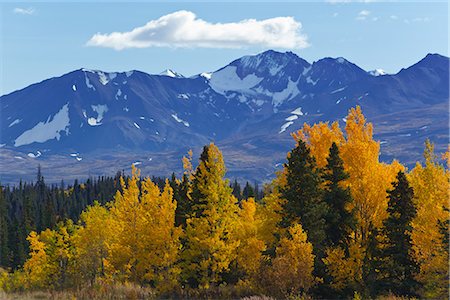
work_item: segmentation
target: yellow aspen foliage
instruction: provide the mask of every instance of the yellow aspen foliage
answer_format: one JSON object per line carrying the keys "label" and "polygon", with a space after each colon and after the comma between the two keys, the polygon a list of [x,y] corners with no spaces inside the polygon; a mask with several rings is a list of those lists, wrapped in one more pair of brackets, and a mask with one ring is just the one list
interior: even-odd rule
{"label": "yellow aspen foliage", "polygon": [[239,241],[236,237],[237,217],[237,200],[232,194],[228,181],[223,179],[226,171],[221,152],[212,142],[209,146],[205,146],[193,179],[191,196],[193,205],[193,210],[188,219],[185,234],[186,243],[182,253],[183,265],[183,279],[192,286],[205,290],[220,283],[222,273],[229,270],[230,263],[236,259],[236,250],[239,245]]}
{"label": "yellow aspen foliage", "polygon": [[46,252],[48,256],[51,270],[51,282],[53,286],[61,288],[69,284],[73,274],[73,267],[72,263],[74,255],[73,238],[74,232],[76,228],[71,220],[66,221],[68,222],[58,224],[55,230],[47,229],[40,234],[40,238],[46,245]]}
{"label": "yellow aspen foliage", "polygon": [[59,223],[55,230],[47,229],[39,234],[31,232],[28,238],[30,245],[30,258],[25,262],[24,267],[25,277],[27,282],[27,286],[31,288],[54,287],[59,288],[63,287],[70,283],[73,274],[72,263],[74,255],[73,240],[73,232],[75,228],[71,220],[64,223]]}
{"label": "yellow aspen foliage", "polygon": [[448,207],[450,174],[449,170],[440,165],[434,153],[434,146],[427,140],[424,154],[425,160],[425,166],[417,163],[414,169],[409,174],[408,179],[414,190],[414,199],[417,210],[416,218],[413,221],[412,239],[415,256],[420,265],[420,269],[419,280],[425,285],[425,297],[429,297],[434,298],[439,296],[439,290],[448,289],[448,251],[444,251],[442,241],[443,239],[442,234],[439,230],[439,222],[444,222],[448,217]]}
{"label": "yellow aspen foliage", "polygon": [[311,151],[311,155],[315,157],[318,168],[323,168],[327,163],[327,159],[331,145],[335,143],[339,146],[345,141],[343,134],[339,126],[338,122],[333,122],[330,127],[328,122],[320,122],[311,126],[305,123],[302,129],[292,134],[293,138],[297,141],[300,139],[307,143]]}
{"label": "yellow aspen foliage", "polygon": [[167,181],[162,194],[159,189],[148,177],[138,187],[139,177],[139,171],[132,166],[132,175],[127,184],[121,179],[122,193],[118,192],[111,208],[111,227],[116,236],[108,248],[110,254],[107,263],[108,268],[123,279],[138,282],[149,282],[160,290],[165,290],[174,286],[179,270],[174,266],[177,259],[181,229],[175,226],[175,215],[176,203],[173,199],[172,189]]}
{"label": "yellow aspen foliage", "polygon": [[307,292],[319,280],[312,275],[314,264],[313,245],[307,241],[307,235],[300,224],[293,224],[288,230],[288,236],[282,238],[279,245],[276,249],[276,256],[268,273],[272,287],[278,291],[278,294],[283,296],[296,295]]}
{"label": "yellow aspen foliage", "polygon": [[279,194],[278,187],[275,186],[270,193],[265,196],[257,206],[256,214],[256,218],[260,221],[260,227],[258,235],[264,242],[267,247],[272,247],[277,240],[275,234],[282,234],[282,229],[278,226],[282,219],[282,207],[285,200],[282,199]]}
{"label": "yellow aspen foliage", "polygon": [[[391,165],[379,162],[380,144],[373,139],[373,129],[371,123],[367,123],[360,107],[351,108],[346,119],[345,138],[337,122],[330,125],[322,122],[311,126],[307,124],[293,136],[296,141],[300,139],[306,142],[319,167],[325,167],[330,147],[334,141],[339,147],[345,170],[349,174],[350,178],[343,183],[350,188],[354,201],[348,209],[355,210],[358,225],[355,235],[359,240],[366,240],[370,224],[378,228],[382,227],[382,222],[387,216],[387,191],[390,187],[397,173],[405,168],[395,160]],[[279,174],[278,183],[284,184],[284,174]]]}
{"label": "yellow aspen foliage", "polygon": [[110,214],[108,209],[95,202],[93,206],[88,207],[80,216],[80,226],[74,235],[73,239],[76,252],[75,262],[77,272],[82,282],[87,281],[93,284],[98,277],[105,277],[105,260],[107,259],[108,249],[107,245],[110,244],[115,236],[112,231]]}
{"label": "yellow aspen foliage", "polygon": [[26,283],[26,288],[43,288],[50,284],[50,276],[52,271],[49,262],[49,258],[45,250],[45,243],[41,241],[39,235],[35,231],[31,231],[27,239],[30,244],[30,257],[25,263],[23,268],[25,273]]}
{"label": "yellow aspen foliage", "polygon": [[243,200],[241,203],[241,208],[239,211],[237,237],[240,241],[240,244],[237,250],[237,262],[239,267],[243,269],[247,276],[251,279],[256,275],[260,268],[262,260],[262,253],[266,248],[264,241],[260,237],[261,221],[256,218],[257,205],[252,197],[247,200]]}
{"label": "yellow aspen foliage", "polygon": [[183,156],[182,160],[184,172],[185,176],[186,174],[190,180],[192,179],[194,170],[193,167],[192,163],[193,155],[193,151],[191,150],[189,150],[187,156]]}
{"label": "yellow aspen foliage", "polygon": [[354,242],[349,245],[348,255],[347,257],[343,248],[339,247],[327,249],[326,256],[323,260],[327,268],[328,272],[332,277],[331,287],[339,291],[349,287],[354,290],[357,290],[362,284],[363,279],[362,268],[363,266],[365,253],[363,248],[358,243]]}
{"label": "yellow aspen foliage", "polygon": [[379,162],[379,153],[380,147],[379,143],[373,140],[372,123],[367,123],[360,107],[358,106],[351,109],[347,118],[345,130],[346,132],[346,142],[341,145],[341,155],[344,162],[344,166],[350,177],[347,181],[352,193],[353,201],[351,209],[355,209],[355,213],[358,223],[356,237],[364,241],[367,239],[369,228],[371,224],[377,228],[381,228],[383,220],[387,217],[387,192],[399,171],[405,169],[402,165],[396,161],[389,165]]}
{"label": "yellow aspen foliage", "polygon": [[108,265],[115,267],[108,272],[114,271],[112,275],[117,275],[121,279],[125,279],[137,282],[144,274],[138,274],[137,266],[138,262],[137,257],[137,245],[141,237],[142,232],[138,231],[138,223],[140,220],[140,207],[139,198],[140,192],[138,187],[139,175],[139,171],[132,165],[132,176],[126,184],[123,178],[120,179],[121,186],[123,192],[117,191],[110,210],[111,214],[111,227],[116,236],[114,240],[108,247],[109,252]]}
{"label": "yellow aspen foliage", "polygon": [[173,198],[173,191],[166,179],[164,190],[160,192],[158,187],[147,177],[142,184],[142,193],[141,200],[143,221],[139,225],[139,230],[143,232],[142,238],[137,246],[139,251],[142,255],[141,265],[139,267],[145,270],[145,280],[152,283],[160,291],[167,291],[172,289],[176,286],[178,277],[180,270],[175,264],[178,258],[178,253],[180,246],[180,236],[182,232],[181,228],[175,226],[175,218],[176,202]]}

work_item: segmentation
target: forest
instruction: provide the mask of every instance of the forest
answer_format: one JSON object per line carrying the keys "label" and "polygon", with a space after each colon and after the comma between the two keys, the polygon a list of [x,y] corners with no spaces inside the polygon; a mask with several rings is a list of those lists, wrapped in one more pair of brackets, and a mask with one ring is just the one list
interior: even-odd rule
{"label": "forest", "polygon": [[115,177],[102,177],[71,185],[47,185],[39,169],[36,183],[21,183],[15,187],[0,187],[0,297],[40,294],[44,298],[67,299],[230,299],[410,299],[414,298],[449,299],[449,209],[450,149],[444,154],[435,154],[432,141],[425,141],[423,162],[419,162],[410,170],[395,160],[389,163],[379,161],[380,143],[374,140],[372,125],[366,121],[360,107],[349,110],[345,127],[341,129],[338,123],[306,124],[292,135],[297,145],[288,153],[282,170],[277,173],[274,180],[261,188],[248,182],[242,190],[238,182],[226,180],[226,167],[221,151],[212,143],[204,147],[197,164],[191,150],[182,160],[185,173],[179,178],[141,177],[140,171],[133,165],[130,177],[119,171]]}

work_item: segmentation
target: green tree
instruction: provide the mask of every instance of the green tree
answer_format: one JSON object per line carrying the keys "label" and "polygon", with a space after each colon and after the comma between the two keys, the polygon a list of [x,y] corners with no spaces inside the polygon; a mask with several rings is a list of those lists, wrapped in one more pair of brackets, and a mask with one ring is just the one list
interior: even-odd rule
{"label": "green tree", "polygon": [[[184,228],[186,225],[186,220],[191,209],[190,193],[191,187],[191,183],[187,174],[183,174],[181,182],[175,179],[170,182],[171,185],[174,191],[174,196],[173,196],[177,203],[175,219],[175,226],[180,226],[180,225]],[[175,181],[175,184],[172,184],[172,181]]]}
{"label": "green tree", "polygon": [[237,179],[235,179],[233,184],[231,185],[232,189],[232,194],[240,201],[242,199],[241,188],[240,184],[237,181]]}
{"label": "green tree", "polygon": [[6,200],[3,195],[3,188],[0,184],[0,267],[4,267],[8,266],[9,262],[9,257],[8,236],[8,226],[7,211]]}
{"label": "green tree", "polygon": [[247,181],[242,193],[242,197],[243,199],[247,199],[251,197],[255,198],[255,192],[254,188],[250,185],[248,181]]}
{"label": "green tree", "polygon": [[288,155],[288,161],[285,165],[286,184],[280,189],[282,198],[286,200],[284,207],[285,216],[282,222],[282,226],[286,228],[295,223],[301,223],[307,234],[308,240],[312,243],[316,257],[316,263],[321,260],[324,249],[324,244],[326,237],[326,228],[325,217],[328,212],[328,206],[323,200],[322,192],[320,187],[322,182],[319,170],[316,165],[315,159],[311,156],[310,151],[304,141],[299,140],[297,145]]}
{"label": "green tree", "polygon": [[380,288],[386,292],[390,291],[400,296],[417,296],[418,284],[415,277],[419,270],[418,265],[413,257],[411,233],[412,229],[412,221],[416,215],[416,208],[413,202],[414,193],[408,182],[404,173],[400,171],[397,175],[397,180],[392,183],[393,189],[388,192],[388,209],[389,217],[383,222],[383,226],[384,239],[381,252],[382,266],[380,282]]}
{"label": "green tree", "polygon": [[346,188],[342,186],[343,181],[349,178],[349,175],[345,172],[344,167],[343,160],[340,158],[338,146],[333,142],[330,148],[329,155],[327,159],[327,164],[324,169],[323,178],[325,182],[324,197],[324,201],[328,204],[329,208],[328,212],[325,217],[327,228],[327,239],[329,244],[333,246],[342,246],[347,252],[351,232],[355,229],[356,220],[352,211],[349,211],[349,205],[352,201],[350,190],[348,187]]}

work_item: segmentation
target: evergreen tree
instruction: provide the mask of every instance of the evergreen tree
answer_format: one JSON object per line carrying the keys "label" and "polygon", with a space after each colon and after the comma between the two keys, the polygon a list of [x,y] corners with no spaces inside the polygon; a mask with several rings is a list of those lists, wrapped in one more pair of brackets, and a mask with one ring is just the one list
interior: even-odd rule
{"label": "evergreen tree", "polygon": [[395,294],[401,296],[417,296],[418,284],[414,278],[419,269],[417,264],[413,256],[411,235],[412,227],[411,223],[416,215],[416,209],[413,200],[414,193],[408,182],[404,173],[400,171],[397,175],[397,181],[392,183],[393,189],[388,192],[388,209],[389,216],[383,223],[384,226],[383,231],[385,238],[381,252],[382,266],[380,282],[381,289],[386,292],[390,291]]}
{"label": "evergreen tree", "polygon": [[[328,213],[328,207],[323,198],[323,193],[321,189],[322,180],[320,175],[320,171],[317,167],[315,159],[310,153],[309,149],[304,141],[299,140],[296,146],[288,155],[288,162],[284,165],[285,169],[286,183],[280,188],[281,195],[285,200],[284,209],[285,215],[281,224],[284,227],[289,227],[296,223],[300,223],[306,232],[309,241],[313,246],[314,262],[314,270],[313,275],[323,279],[326,275],[325,265],[323,259],[325,256],[326,234],[326,223],[325,218]],[[328,297],[327,293],[320,286],[316,286],[313,292],[317,297]]]}
{"label": "evergreen tree", "polygon": [[262,199],[263,197],[264,196],[262,191],[260,190],[259,185],[256,181],[254,185],[255,197],[253,198],[258,201]]}
{"label": "evergreen tree", "polygon": [[380,288],[378,279],[380,270],[382,267],[381,255],[381,251],[379,239],[379,230],[372,225],[370,228],[366,248],[363,263],[362,277],[363,285],[363,292],[367,298],[376,298],[379,292]]}
{"label": "evergreen tree", "polygon": [[280,188],[282,198],[286,200],[284,207],[285,216],[282,222],[282,226],[286,228],[297,222],[301,223],[307,234],[309,240],[313,245],[316,257],[323,258],[319,253],[323,253],[326,236],[325,217],[328,211],[327,205],[323,200],[322,193],[320,188],[321,182],[321,177],[314,158],[310,155],[310,151],[304,141],[299,140],[297,145],[288,155],[288,161],[285,165],[286,185]]}
{"label": "evergreen tree", "polygon": [[9,258],[8,237],[8,222],[7,213],[6,200],[3,196],[3,188],[0,184],[0,267],[4,267],[8,266],[9,262]]}
{"label": "evergreen tree", "polygon": [[179,186],[179,199],[177,199],[176,218],[176,226],[182,225],[184,229],[186,225],[186,220],[191,212],[192,210],[192,205],[190,196],[191,188],[191,183],[187,174],[183,174],[182,180]]}
{"label": "evergreen tree", "polygon": [[242,200],[241,187],[239,183],[238,184],[237,179],[235,179],[234,183],[231,185],[232,189],[232,193],[239,201]]}
{"label": "evergreen tree", "polygon": [[247,199],[251,197],[255,198],[255,192],[253,188],[249,183],[248,181],[247,181],[242,193],[242,197],[243,199]]}
{"label": "evergreen tree", "polygon": [[342,182],[350,177],[344,170],[343,160],[339,157],[339,150],[335,142],[333,142],[330,148],[329,153],[324,171],[323,178],[325,180],[324,201],[328,204],[329,208],[328,212],[325,217],[327,228],[327,236],[328,244],[333,246],[342,245],[347,252],[348,250],[349,237],[351,233],[355,228],[356,220],[352,212],[348,211],[348,207],[352,200],[350,189],[342,187]]}

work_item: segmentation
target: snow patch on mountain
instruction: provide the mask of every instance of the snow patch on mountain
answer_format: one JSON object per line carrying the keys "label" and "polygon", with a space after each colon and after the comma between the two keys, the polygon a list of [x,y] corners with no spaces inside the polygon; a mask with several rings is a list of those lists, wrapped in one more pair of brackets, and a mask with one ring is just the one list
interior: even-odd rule
{"label": "snow patch on mountain", "polygon": [[136,128],[139,129],[140,129],[140,126],[135,122],[133,123]]}
{"label": "snow patch on mountain", "polygon": [[218,93],[224,95],[226,91],[241,91],[248,92],[252,88],[259,84],[263,79],[258,77],[254,74],[250,74],[245,77],[241,79],[236,72],[238,67],[234,66],[228,66],[212,74],[211,78],[209,82],[212,89]]}
{"label": "snow patch on mountain", "polygon": [[188,127],[191,125],[188,122],[183,120],[176,115],[178,114],[173,114],[171,116],[179,123],[183,123],[184,125],[184,126]]}
{"label": "snow patch on mountain", "polygon": [[303,107],[298,107],[298,108],[291,112],[291,114],[296,115],[302,116],[303,115],[302,108]]}
{"label": "snow patch on mountain", "polygon": [[284,120],[289,121],[293,121],[297,119],[298,119],[298,115],[292,115],[288,117]]}
{"label": "snow patch on mountain", "polygon": [[238,99],[240,103],[246,103],[247,101],[247,97],[244,95],[238,95]]}
{"label": "snow patch on mountain", "polygon": [[273,76],[277,75],[279,71],[281,71],[283,69],[284,65],[280,65],[276,66],[277,65],[273,65],[269,67],[269,74],[270,72],[271,76]]}
{"label": "snow patch on mountain", "polygon": [[264,105],[265,101],[260,99],[256,100],[257,99],[253,100],[253,102],[256,106],[260,107]]}
{"label": "snow patch on mountain", "polygon": [[70,156],[76,159],[78,162],[82,160],[82,156],[81,158],[79,153],[71,153]]}
{"label": "snow patch on mountain", "polygon": [[72,90],[74,91],[78,90],[77,89],[75,84],[72,85]]}
{"label": "snow patch on mountain", "polygon": [[103,105],[100,104],[96,105],[91,105],[92,110],[97,113],[97,117],[96,118],[92,117],[89,117],[88,120],[88,124],[91,126],[97,126],[102,125],[101,121],[103,120],[104,115],[108,110],[108,109],[107,105]]}
{"label": "snow patch on mountain", "polygon": [[32,152],[28,153],[27,156],[31,158],[36,158],[41,156],[43,154],[38,150],[36,154]]}
{"label": "snow patch on mountain", "polygon": [[166,70],[160,73],[159,75],[162,76],[167,76],[173,78],[184,78],[184,76],[170,69],[166,69]]}
{"label": "snow patch on mountain", "polygon": [[309,71],[311,70],[312,66],[308,66],[310,67],[305,67],[302,73],[303,76],[306,76]]}
{"label": "snow patch on mountain", "polygon": [[119,98],[122,94],[122,92],[120,88],[119,88],[115,96],[115,99],[118,100],[119,100]]}
{"label": "snow patch on mountain", "polygon": [[312,80],[310,76],[309,75],[306,79],[306,82],[313,85],[314,86],[316,85],[319,80],[318,78],[316,81],[314,81]]}
{"label": "snow patch on mountain", "polygon": [[[117,77],[117,73],[113,72],[111,73],[107,73],[102,71],[83,68],[82,71],[86,73],[86,72],[92,73],[97,75],[100,83],[103,85],[105,85]],[[90,87],[87,82],[88,82],[88,79],[87,79],[86,80],[86,84],[89,88]],[[87,77],[85,73],[85,77],[87,78]]]}
{"label": "snow patch on mountain", "polygon": [[348,87],[346,86],[335,90],[330,93],[331,94],[337,93],[342,91],[346,89]]}
{"label": "snow patch on mountain", "polygon": [[376,76],[380,76],[388,74],[382,69],[376,69],[374,70],[368,71],[369,74],[376,77]]}
{"label": "snow patch on mountain", "polygon": [[289,78],[287,86],[283,91],[273,93],[272,98],[272,102],[275,107],[276,107],[280,105],[285,101],[287,101],[293,98],[299,94],[300,92],[297,86],[298,82],[294,82]]}
{"label": "snow patch on mountain", "polygon": [[14,146],[17,147],[30,144],[35,142],[39,143],[43,143],[47,141],[55,138],[59,141],[62,132],[65,132],[67,136],[69,133],[70,120],[69,117],[69,105],[67,102],[52,118],[51,114],[46,121],[40,122],[32,128],[24,132],[18,137],[15,139]]}
{"label": "snow patch on mountain", "polygon": [[87,75],[85,73],[85,82],[87,87],[94,90],[94,91],[96,90],[94,86],[91,84],[89,79]]}
{"label": "snow patch on mountain", "polygon": [[106,85],[109,81],[105,73],[101,72],[98,72],[99,80],[102,85]]}
{"label": "snow patch on mountain", "polygon": [[281,127],[280,132],[279,130],[279,134],[284,133],[282,132],[287,131],[285,130],[295,122],[292,121],[291,121],[284,123]]}
{"label": "snow patch on mountain", "polygon": [[210,80],[212,76],[212,73],[210,72],[204,72],[200,74],[200,76],[206,78],[204,79]]}
{"label": "snow patch on mountain", "polygon": [[18,119],[14,120],[14,121],[10,123],[8,127],[11,127],[15,125],[20,123],[22,120],[23,119]]}

